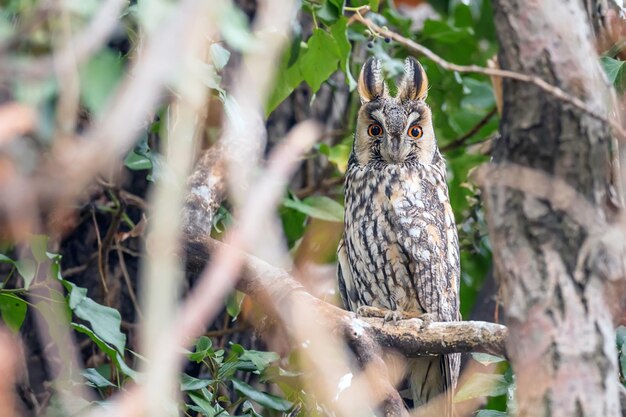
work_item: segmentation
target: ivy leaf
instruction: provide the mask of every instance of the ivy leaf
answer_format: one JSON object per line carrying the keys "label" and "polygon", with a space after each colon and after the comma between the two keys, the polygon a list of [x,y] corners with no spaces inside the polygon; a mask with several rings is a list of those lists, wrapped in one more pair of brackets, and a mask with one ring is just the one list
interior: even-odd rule
{"label": "ivy leaf", "polygon": [[5,325],[14,332],[18,332],[25,318],[27,310],[27,306],[26,302],[16,295],[8,293],[0,293],[0,314]]}
{"label": "ivy leaf", "polygon": [[623,72],[625,61],[617,60],[607,56],[600,57],[601,64],[609,80],[612,85],[618,85],[620,79]]}
{"label": "ivy leaf", "polygon": [[3,254],[0,254],[0,262],[12,264],[17,270],[20,275],[24,280],[25,284],[24,288],[28,289],[34,278],[37,266],[36,262],[34,260],[26,258],[19,261],[16,261]]}
{"label": "ivy leaf", "polygon": [[121,315],[116,309],[98,304],[93,300],[87,296],[87,290],[61,278],[61,281],[69,293],[68,305],[73,312],[77,317],[90,323],[94,333],[105,342],[115,347],[120,354],[123,354],[126,341],[126,336],[121,331]]}
{"label": "ivy leaf", "polygon": [[84,66],[80,72],[81,97],[86,106],[97,115],[102,112],[116,86],[122,78],[123,70],[122,62],[120,56],[116,53],[109,49],[105,49],[92,57]]}
{"label": "ivy leaf", "polygon": [[[302,54],[296,58],[296,63],[290,65],[289,62],[294,58],[288,53],[283,56],[280,66],[278,70],[274,88],[272,90],[266,106],[266,116],[270,114],[278,105],[284,101],[303,80],[303,78],[298,61],[302,58]],[[300,50],[300,55],[304,52]]]}
{"label": "ivy leaf", "polygon": [[147,170],[152,168],[152,161],[148,157],[139,154],[134,151],[131,151],[124,160],[124,165],[131,170],[136,171],[143,170]]}
{"label": "ivy leaf", "polygon": [[216,70],[221,71],[225,67],[228,62],[230,58],[231,53],[221,45],[218,43],[213,43],[210,47],[211,60]]}
{"label": "ivy leaf", "polygon": [[88,368],[83,370],[82,374],[86,381],[89,386],[96,388],[101,388],[114,387],[116,386],[99,373],[96,369],[92,368]]}
{"label": "ivy leaf", "polygon": [[313,196],[305,198],[304,200],[297,200],[287,199],[283,201],[283,206],[294,209],[314,218],[332,222],[343,222],[344,209],[341,204],[325,196]]}
{"label": "ivy leaf", "polygon": [[356,87],[356,82],[350,71],[349,63],[352,47],[347,35],[347,28],[348,20],[344,15],[329,29],[337,44],[339,54],[340,62],[339,64],[341,69],[346,75],[346,81],[351,91]]}
{"label": "ivy leaf", "polygon": [[321,84],[331,76],[337,68],[340,60],[340,51],[337,42],[333,36],[324,30],[316,28],[307,43],[308,49],[299,61],[299,65],[302,76],[312,89],[313,93],[317,92],[321,86]]}
{"label": "ivy leaf", "polygon": [[262,406],[279,411],[288,411],[294,405],[291,402],[276,396],[259,391],[242,381],[235,378],[232,379],[234,389],[236,390],[251,400]]}
{"label": "ivy leaf", "polygon": [[484,353],[472,353],[472,358],[483,365],[487,365],[495,363],[497,363],[505,361],[505,359],[498,356],[488,354]]}
{"label": "ivy leaf", "polygon": [[30,285],[34,279],[37,268],[37,265],[35,261],[31,259],[26,258],[15,262],[15,265],[19,273],[24,280],[24,287],[27,291],[29,289]]}
{"label": "ivy leaf", "polygon": [[499,396],[507,393],[509,383],[508,383],[503,375],[499,375],[480,373],[475,373],[467,380],[463,386],[459,389],[454,397],[454,402],[460,402],[479,397],[490,396]]}
{"label": "ivy leaf", "polygon": [[135,380],[138,380],[138,373],[129,367],[125,362],[122,355],[113,347],[104,341],[91,329],[84,325],[76,323],[71,323],[70,326],[75,330],[86,335],[109,357],[121,372]]}

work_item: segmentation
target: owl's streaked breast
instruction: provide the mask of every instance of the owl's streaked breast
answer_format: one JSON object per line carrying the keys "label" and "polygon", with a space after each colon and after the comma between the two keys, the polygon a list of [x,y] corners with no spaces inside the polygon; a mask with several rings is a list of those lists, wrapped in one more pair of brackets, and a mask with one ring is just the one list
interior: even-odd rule
{"label": "owl's streaked breast", "polygon": [[[434,297],[439,297],[433,274],[439,277],[446,275],[450,264],[458,266],[458,259],[449,249],[450,245],[457,244],[452,213],[449,207],[443,163],[427,165],[416,163],[403,165],[379,164],[365,165],[351,164],[346,175],[346,210],[344,242],[353,280],[351,296],[356,306],[365,305],[394,310],[428,312],[428,306],[437,304],[436,300],[420,300],[417,294],[430,294]],[[455,232],[453,237],[448,232],[451,228]]]}

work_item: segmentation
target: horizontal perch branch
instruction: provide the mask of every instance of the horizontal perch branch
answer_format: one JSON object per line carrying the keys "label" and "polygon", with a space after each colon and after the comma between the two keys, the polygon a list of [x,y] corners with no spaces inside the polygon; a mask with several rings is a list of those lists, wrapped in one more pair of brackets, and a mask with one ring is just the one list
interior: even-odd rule
{"label": "horizontal perch branch", "polygon": [[[480,352],[506,356],[505,342],[507,334],[506,327],[498,324],[478,321],[454,322],[435,322],[424,326],[420,319],[402,320],[396,324],[383,322],[380,318],[359,318],[354,313],[346,311],[319,299],[306,292],[300,283],[285,271],[250,255],[244,255],[245,263],[243,274],[237,288],[269,308],[288,313],[290,305],[294,303],[305,304],[316,310],[321,321],[325,322],[332,331],[343,335],[360,355],[359,349],[373,349],[377,346],[393,349],[408,357],[458,352]],[[215,240],[199,241],[188,235],[185,247],[187,256],[192,266],[196,268],[205,262],[209,254],[224,244]],[[290,314],[281,314],[283,318]]]}

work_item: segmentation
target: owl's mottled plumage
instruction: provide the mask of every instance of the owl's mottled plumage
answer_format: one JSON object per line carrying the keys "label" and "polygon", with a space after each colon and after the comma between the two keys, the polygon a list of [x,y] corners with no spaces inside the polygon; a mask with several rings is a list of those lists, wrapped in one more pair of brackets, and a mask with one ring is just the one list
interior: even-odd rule
{"label": "owl's mottled plumage", "polygon": [[[425,102],[428,81],[421,66],[415,59],[407,58],[404,75],[396,97],[389,96],[382,75],[379,61],[371,59],[364,65],[359,78],[359,92],[362,102],[358,115],[354,144],[346,175],[344,236],[338,251],[338,282],[343,301],[347,309],[355,311],[363,305],[396,311],[431,314],[439,321],[459,320],[459,254],[456,227],[448,196],[445,162],[438,149],[432,125],[431,111]],[[449,403],[459,374],[460,354],[410,359],[408,379],[415,406],[421,405],[447,390]]]}

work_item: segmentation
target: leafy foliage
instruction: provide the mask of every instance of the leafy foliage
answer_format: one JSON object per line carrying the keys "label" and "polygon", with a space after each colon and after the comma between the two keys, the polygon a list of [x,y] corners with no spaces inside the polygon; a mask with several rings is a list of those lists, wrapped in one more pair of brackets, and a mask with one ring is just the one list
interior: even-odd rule
{"label": "leafy foliage", "polygon": [[[308,164],[324,167],[305,184],[293,183],[278,210],[286,242],[297,258],[298,249],[316,222],[338,230],[343,219],[342,179],[350,155],[357,106],[355,77],[367,54],[380,59],[393,92],[395,79],[403,72],[403,60],[410,52],[405,47],[373,33],[370,29],[349,19],[359,6],[370,6],[369,19],[425,46],[452,63],[484,65],[498,50],[490,1],[431,0],[436,13],[417,26],[389,1],[356,0],[347,7],[344,0],[301,0],[300,18],[293,22],[291,43],[277,64],[277,73],[264,110],[270,119],[297,89],[306,91],[314,105],[324,88],[352,95],[336,135],[318,144]],[[32,312],[37,311],[45,318],[56,318],[46,303],[37,303],[44,298],[58,307],[78,338],[100,359],[73,378],[98,392],[102,400],[123,389],[128,379],[138,379],[142,359],[136,352],[127,322],[138,316],[105,304],[97,283],[81,282],[64,274],[61,254],[48,252],[48,236],[34,236],[23,252],[7,244],[5,254],[0,254],[0,272],[4,274],[0,288],[0,318],[14,332],[22,331]],[[494,138],[499,120],[491,81],[482,75],[448,72],[430,60],[419,56],[430,81],[428,102],[433,111],[436,136],[447,160],[450,197],[459,229],[462,268],[461,303],[463,317],[470,315],[491,266],[491,247],[487,236],[479,192],[467,179],[471,170],[488,159],[473,146]],[[296,353],[282,359],[277,353],[246,348],[223,335],[200,337],[187,355],[188,365],[180,377],[181,409],[187,415],[218,416],[260,416],[325,415],[303,389]],[[150,32],[159,30],[159,22],[168,17],[173,3],[141,1],[124,8],[116,37],[78,68],[80,89],[78,100],[89,120],[97,120],[107,109],[117,87],[124,83],[137,37],[138,28]],[[212,64],[197,63],[195,68],[223,111],[223,117],[237,118],[236,104],[221,80],[232,57],[255,48],[247,14],[230,3],[219,10],[222,42],[212,44],[208,50]],[[15,45],[15,60],[52,51],[51,35],[38,23],[36,1],[7,0],[0,11],[0,47]],[[484,396],[490,397],[487,409],[478,411],[478,417],[493,417],[515,414],[514,378],[508,363],[500,358],[476,354],[473,360],[496,368],[496,373],[477,373],[458,388],[456,402]],[[98,230],[97,216],[108,216],[117,251],[134,252],[123,243],[141,236],[144,208],[131,207],[120,198],[120,191],[110,186],[105,194],[81,210],[81,226],[93,221]],[[41,120],[32,138],[36,146],[47,147],[53,142],[60,83],[54,76],[44,76],[31,81],[19,77],[9,88],[11,98],[38,109]],[[122,161],[134,180],[160,181],[162,121],[169,109],[164,102]],[[622,90],[624,85],[624,63],[615,51],[607,51],[600,61],[610,82]],[[250,309],[244,294],[234,293],[224,302],[229,322],[245,322]],[[70,18],[77,23],[88,22],[100,8],[97,1],[68,1]],[[214,218],[214,234],[219,236],[234,223],[226,202]],[[617,333],[617,346],[622,376],[626,373],[626,331],[621,327]],[[38,161],[23,151],[22,165],[33,170]]]}

